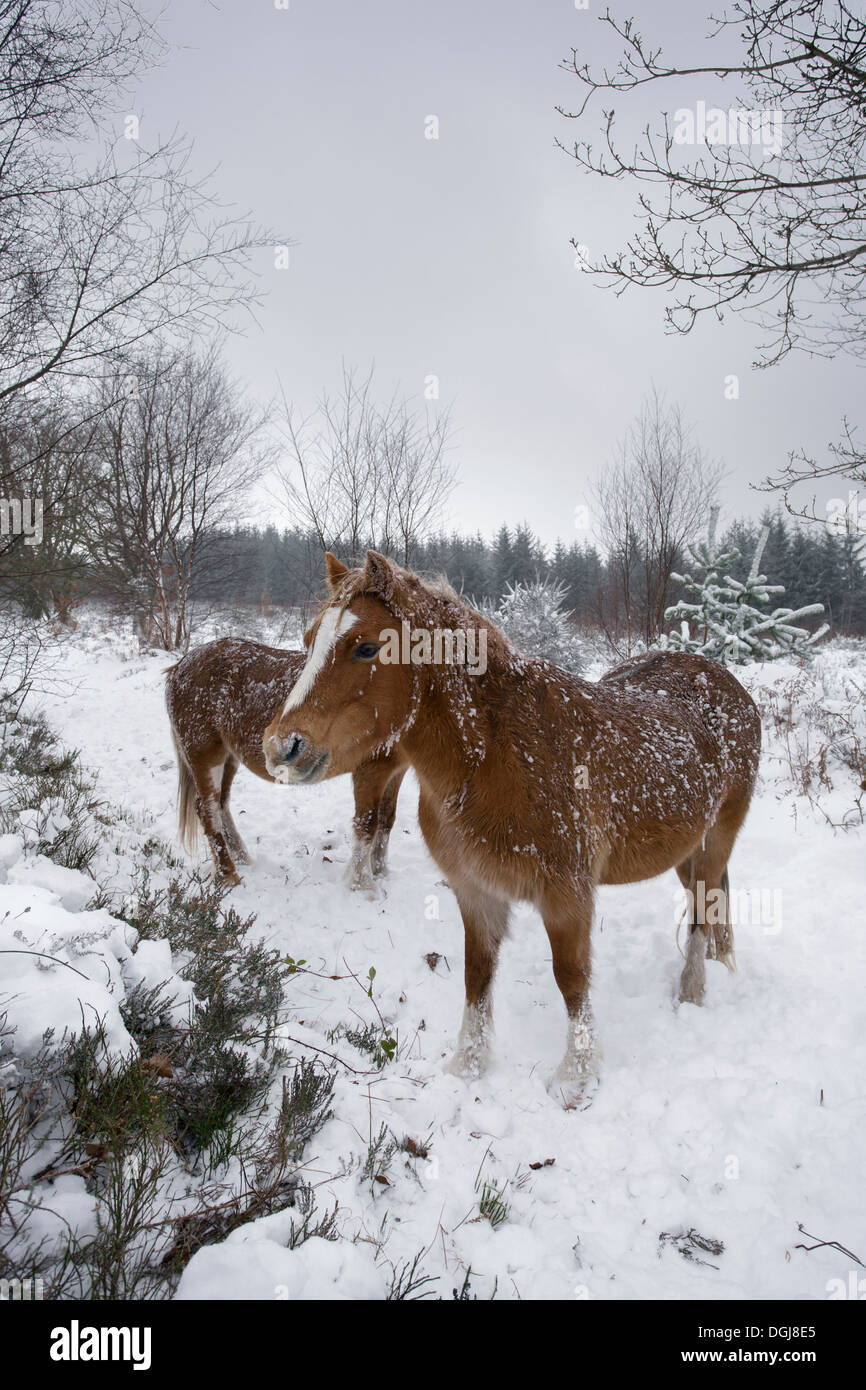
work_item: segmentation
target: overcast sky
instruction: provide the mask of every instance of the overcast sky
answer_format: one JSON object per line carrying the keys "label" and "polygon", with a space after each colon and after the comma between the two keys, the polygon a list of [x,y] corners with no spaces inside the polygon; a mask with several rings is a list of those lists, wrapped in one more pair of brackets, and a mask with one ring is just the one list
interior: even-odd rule
{"label": "overcast sky", "polygon": [[[620,246],[632,228],[633,190],[584,175],[554,141],[575,139],[576,129],[554,110],[578,101],[578,82],[558,68],[573,46],[592,62],[616,56],[595,3],[583,12],[566,0],[290,0],[286,11],[269,0],[169,0],[162,29],[176,47],[165,66],[145,79],[135,99],[144,144],[178,127],[194,138],[196,167],[215,170],[219,194],[293,242],[289,270],[275,270],[272,254],[262,258],[264,302],[255,325],[228,346],[232,367],[259,397],[272,396],[279,374],[288,397],[308,412],[323,388],[337,386],[342,361],[375,371],[383,396],[396,388],[422,402],[426,377],[438,376],[441,401],[453,404],[458,483],[446,520],[461,530],[485,532],[524,520],[547,542],[574,538],[574,507],[589,501],[591,484],[653,385],[682,406],[705,450],[730,470],[722,498],[726,515],[760,512],[767,500],[748,489],[800,447],[822,454],[845,413],[856,416],[863,389],[863,367],[799,356],[767,371],[752,370],[760,333],[732,316],[720,325],[708,319],[686,338],[665,334],[663,296],[635,289],[619,300],[575,269],[572,236],[597,253]],[[641,31],[664,45],[666,57],[696,60],[705,44],[702,2],[628,0],[613,13],[638,15]],[[654,120],[662,95],[648,91],[632,119]],[[725,400],[723,379],[732,372],[740,377],[740,399]],[[438,118],[439,139],[424,138],[429,116]]]}

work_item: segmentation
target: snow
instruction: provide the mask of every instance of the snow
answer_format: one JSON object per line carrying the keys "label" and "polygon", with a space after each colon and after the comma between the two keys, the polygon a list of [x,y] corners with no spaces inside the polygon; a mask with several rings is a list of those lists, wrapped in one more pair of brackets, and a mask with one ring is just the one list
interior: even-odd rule
{"label": "snow", "polygon": [[[337,1207],[341,1239],[286,1248],[292,1210],[247,1225],[195,1254],[180,1282],[178,1298],[382,1298],[392,1273],[419,1254],[433,1294],[449,1298],[471,1268],[471,1293],[502,1298],[823,1299],[831,1279],[847,1279],[853,1262],[834,1249],[805,1253],[797,1223],[866,1257],[866,1214],[862,1203],[866,1053],[863,833],[850,774],[836,767],[822,809],[794,791],[781,732],[764,752],[759,789],[731,862],[731,889],[781,896],[782,924],[750,919],[737,925],[737,974],[710,960],[704,1008],[675,1003],[682,962],[675,943],[681,891],[675,875],[598,893],[592,1008],[603,1055],[600,1088],[590,1109],[566,1113],[545,1089],[563,1049],[566,1022],[541,921],[527,906],[515,909],[494,992],[495,1031],[490,1068],[469,1084],[442,1069],[456,1042],[463,1005],[461,927],[457,905],[422,843],[416,821],[417,787],[410,773],[403,786],[390,851],[391,874],[377,894],[351,894],[341,880],[350,853],[351,785],[347,778],[295,789],[266,784],[241,769],[232,794],[235,818],[255,861],[228,900],[243,917],[255,911],[260,934],[307,967],[288,981],[289,1037],[345,1058],[356,1070],[340,1070],[330,1119],[303,1160],[321,1212]],[[0,853],[0,949],[41,950],[67,964],[3,955],[1,996],[28,1046],[45,1027],[75,1027],[82,1007],[104,1013],[113,1046],[129,1043],[117,1006],[134,980],[176,979],[167,943],[143,942],[105,910],[87,911],[89,878],[30,859],[20,836],[3,836]],[[98,797],[127,811],[92,870],[123,888],[144,837],[174,838],[176,773],[162,693],[166,654],[134,655],[127,640],[86,619],[58,652],[57,689],[41,701],[50,724],[98,775]],[[763,709],[800,681],[793,723],[818,699],[848,707],[849,681],[865,687],[866,651],[829,645],[806,676],[793,661],[737,670]],[[376,1073],[352,1046],[328,1038],[335,1026],[375,1022],[379,1013],[398,1042],[398,1057]],[[383,1125],[427,1150],[426,1158],[397,1152],[381,1185],[362,1175],[368,1147]],[[697,1265],[660,1237],[693,1230],[724,1244],[724,1252]],[[479,1189],[485,1179],[503,1188],[509,1215],[496,1229],[478,1214]],[[54,1204],[83,1215],[88,1205],[74,1183]]]}
{"label": "snow", "polygon": [[4,954],[0,1003],[9,1025],[17,1030],[16,1042],[26,1053],[38,1049],[44,1030],[52,1028],[59,1037],[67,1030],[71,1033],[80,1029],[82,1016],[92,1021],[104,1017],[108,1045],[123,1052],[133,1045],[117,1009],[125,994],[121,979],[122,963],[131,956],[130,945],[134,935],[126,925],[113,919],[106,911],[69,913],[54,893],[36,885],[9,884],[0,886],[0,951]]}
{"label": "snow", "polygon": [[21,859],[9,867],[9,883],[0,884],[0,953],[4,954],[0,983],[0,1011],[6,1015],[8,1026],[16,1030],[16,1045],[26,1054],[37,1050],[46,1029],[52,1029],[57,1038],[80,1031],[83,1017],[90,1025],[102,1019],[108,1048],[124,1053],[134,1046],[118,1009],[132,986],[171,983],[175,1013],[186,1018],[192,998],[191,986],[174,973],[168,942],[138,942],[138,932],[103,909],[88,911],[70,907],[70,900],[82,905],[93,897],[94,885],[87,875],[53,866],[64,896],[42,885],[55,877],[43,869],[40,858],[32,861]]}
{"label": "snow", "polygon": [[283,1212],[235,1230],[221,1245],[205,1247],[193,1259],[182,1276],[177,1295],[180,1300],[277,1299],[281,1301],[342,1300],[383,1299],[388,1286],[382,1270],[376,1267],[372,1250],[367,1247],[313,1237],[294,1250],[285,1248],[292,1212]]}
{"label": "snow", "polygon": [[53,893],[64,907],[71,912],[80,912],[94,896],[97,890],[97,884],[90,876],[54,863],[44,855],[39,854],[32,857],[19,859],[8,866],[7,875],[9,882],[25,885],[30,884],[47,889]]}

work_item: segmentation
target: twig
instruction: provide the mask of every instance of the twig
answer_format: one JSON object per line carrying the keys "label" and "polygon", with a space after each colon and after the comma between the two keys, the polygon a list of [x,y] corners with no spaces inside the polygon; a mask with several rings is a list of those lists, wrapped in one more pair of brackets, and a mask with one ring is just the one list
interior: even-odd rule
{"label": "twig", "polygon": [[353,1067],[337,1055],[333,1053],[290,1035],[283,1035],[286,1041],[293,1042],[302,1048],[306,1048],[322,1054],[329,1057],[343,1067],[357,1075],[366,1076],[374,1075],[373,1069],[358,1069]]}
{"label": "twig", "polygon": [[42,957],[48,959],[65,966],[89,982],[92,982],[91,978],[65,961],[57,957],[44,952],[21,949],[9,948],[0,949],[0,954],[25,954]]}
{"label": "twig", "polygon": [[798,1230],[816,1243],[810,1247],[799,1242],[795,1247],[810,1251],[818,1248],[831,1247],[836,1249],[854,1261],[862,1267],[866,1268],[866,1264],[849,1250],[838,1242],[833,1240],[823,1240],[806,1231],[802,1224],[798,1222]]}

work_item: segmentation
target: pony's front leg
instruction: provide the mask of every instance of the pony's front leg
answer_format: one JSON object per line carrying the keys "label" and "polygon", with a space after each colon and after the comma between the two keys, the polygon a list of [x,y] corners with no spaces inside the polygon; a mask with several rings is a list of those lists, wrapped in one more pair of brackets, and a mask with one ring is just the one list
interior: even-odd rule
{"label": "pony's front leg", "polygon": [[387,856],[389,839],[395,820],[398,794],[406,769],[402,768],[391,776],[382,794],[378,809],[377,823],[370,854],[370,867],[374,878],[382,876],[387,872]]}
{"label": "pony's front leg", "polygon": [[551,947],[554,976],[565,1001],[568,1021],[566,1051],[548,1089],[567,1109],[582,1108],[590,1103],[597,1089],[600,1054],[589,999],[591,960],[590,938],[593,908],[591,888],[587,887],[569,895],[567,902],[558,899],[542,904],[542,914]]}
{"label": "pony's front leg", "polygon": [[493,1028],[491,999],[490,995],[501,943],[507,932],[509,907],[507,902],[477,891],[454,888],[464,923],[465,943],[464,973],[465,981],[465,1008],[457,1050],[444,1069],[468,1079],[477,1079],[485,1069],[489,1056]]}
{"label": "pony's front leg", "polygon": [[364,764],[353,773],[353,785],[355,812],[352,824],[353,834],[353,846],[346,872],[346,885],[354,890],[371,890],[374,886],[371,858],[372,849],[378,826],[380,800],[389,775],[382,765],[374,761]]}

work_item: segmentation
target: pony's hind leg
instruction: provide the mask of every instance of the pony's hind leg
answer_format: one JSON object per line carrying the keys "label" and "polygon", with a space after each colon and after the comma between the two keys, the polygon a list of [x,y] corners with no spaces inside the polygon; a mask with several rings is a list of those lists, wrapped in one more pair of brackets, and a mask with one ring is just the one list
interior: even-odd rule
{"label": "pony's hind leg", "polygon": [[565,902],[560,896],[542,903],[542,916],[551,947],[554,976],[565,1003],[568,1021],[568,1030],[565,1054],[551,1082],[550,1089],[562,1102],[566,1109],[585,1107],[592,1099],[596,1088],[600,1055],[589,999],[591,964],[590,942],[593,907],[591,887],[579,887]]}
{"label": "pony's hind leg", "polygon": [[[675,867],[680,881],[687,894],[686,914],[685,919],[689,933],[686,952],[686,962],[680,982],[680,1000],[686,1002],[701,1002],[703,995],[705,968],[703,964],[708,949],[706,939],[697,928],[695,917],[696,907],[696,884],[694,874],[693,857],[691,856]],[[677,931],[677,943],[679,943],[679,925]]]}
{"label": "pony's hind leg", "polygon": [[680,864],[675,866],[677,874],[680,879],[682,885],[686,890],[690,890],[692,865],[691,856]]}
{"label": "pony's hind leg", "polygon": [[745,816],[745,809],[738,806],[722,809],[716,822],[707,833],[704,842],[684,865],[678,866],[677,871],[689,894],[689,937],[685,963],[680,982],[680,1001],[701,1004],[704,996],[707,957],[721,961],[732,971],[735,967],[733,930],[730,919],[730,898],[727,865],[736,835]]}
{"label": "pony's hind leg", "polygon": [[220,808],[223,832],[233,858],[237,861],[247,865],[252,861],[233,819],[230,809],[230,794],[233,781],[239,766],[238,759],[230,752],[223,767],[220,794]]}
{"label": "pony's hind leg", "polygon": [[464,958],[465,1008],[457,1049],[445,1069],[453,1074],[476,1080],[485,1069],[489,1056],[493,1025],[492,1018],[491,990],[501,943],[507,932],[509,909],[508,903],[469,885],[454,888],[464,924],[465,952]]}
{"label": "pony's hind leg", "polygon": [[240,881],[224,829],[220,795],[222,789],[225,755],[217,761],[209,764],[200,759],[192,768],[196,789],[196,810],[207,839],[213,858],[216,878],[228,886],[238,885]]}

